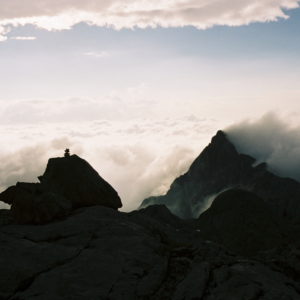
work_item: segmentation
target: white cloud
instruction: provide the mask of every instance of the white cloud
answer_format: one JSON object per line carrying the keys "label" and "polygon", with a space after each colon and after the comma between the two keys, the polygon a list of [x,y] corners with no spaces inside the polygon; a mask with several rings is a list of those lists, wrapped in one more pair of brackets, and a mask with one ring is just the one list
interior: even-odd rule
{"label": "white cloud", "polygon": [[28,41],[32,41],[37,39],[36,37],[32,36],[12,36],[14,37],[10,37],[10,39],[15,40]]}
{"label": "white cloud", "polygon": [[84,54],[85,56],[89,56],[97,58],[104,58],[110,56],[108,52],[106,51],[94,52],[96,51],[93,51],[89,52],[85,52]]}
{"label": "white cloud", "polygon": [[[26,1],[18,0],[0,0],[0,26],[10,25],[17,26],[28,24],[36,25],[37,27],[49,30],[58,30],[69,29],[76,24],[83,22],[93,25],[102,26],[110,26],[118,29],[138,27],[142,28],[159,26],[166,27],[170,27],[193,26],[200,29],[205,29],[217,25],[238,26],[248,24],[252,22],[260,22],[275,21],[279,19],[288,17],[285,10],[299,7],[299,0],[187,0],[106,0],[102,1],[92,0],[67,0],[63,1],[57,0],[30,0]],[[0,30],[3,40],[6,33]]]}
{"label": "white cloud", "polygon": [[10,29],[8,27],[2,26],[1,25],[1,21],[0,24],[0,42],[8,40],[7,39],[6,34],[10,32]]}
{"label": "white cloud", "polygon": [[270,113],[257,120],[253,121],[246,121],[233,125],[226,130],[230,138],[234,143],[239,151],[250,155],[257,159],[257,163],[262,162],[267,162],[269,166],[270,170],[282,176],[290,177],[300,181],[300,129],[299,125],[291,125],[290,119],[288,119],[289,123],[274,113]]}

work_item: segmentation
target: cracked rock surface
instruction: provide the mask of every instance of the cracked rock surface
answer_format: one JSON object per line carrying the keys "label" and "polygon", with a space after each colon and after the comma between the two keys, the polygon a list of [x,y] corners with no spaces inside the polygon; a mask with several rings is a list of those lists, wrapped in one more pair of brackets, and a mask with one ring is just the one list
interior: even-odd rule
{"label": "cracked rock surface", "polygon": [[174,216],[163,206],[157,206],[126,214],[99,205],[75,210],[65,219],[43,225],[16,225],[5,215],[5,222],[0,223],[0,299],[128,299],[201,299],[208,300],[295,299],[300,300],[299,268],[300,250],[295,246],[276,248],[258,253],[250,258],[230,252],[224,246],[204,239],[196,221],[183,221]]}

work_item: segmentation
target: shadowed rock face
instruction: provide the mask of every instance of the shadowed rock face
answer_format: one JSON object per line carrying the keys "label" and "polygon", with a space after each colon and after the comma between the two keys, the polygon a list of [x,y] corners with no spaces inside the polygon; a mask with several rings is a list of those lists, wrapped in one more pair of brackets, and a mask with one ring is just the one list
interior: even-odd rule
{"label": "shadowed rock face", "polygon": [[211,142],[194,161],[187,173],[181,176],[174,181],[166,195],[157,197],[151,197],[144,200],[141,206],[142,208],[155,204],[161,204],[165,205],[175,214],[183,218],[197,217],[206,209],[207,201],[218,194],[229,188],[239,188],[253,192],[269,204],[274,213],[280,216],[284,216],[296,220],[300,218],[300,183],[291,179],[278,177],[267,170],[266,164],[254,165],[255,159],[247,155],[238,153],[235,147],[228,139],[224,132],[220,131],[213,137]]}
{"label": "shadowed rock face", "polygon": [[198,222],[203,237],[224,245],[229,249],[234,252],[246,255],[252,255],[259,251],[274,248],[283,242],[284,236],[284,228],[279,218],[275,217],[267,204],[260,198],[253,193],[241,190],[229,190],[220,194],[214,201],[211,207],[199,217]]}
{"label": "shadowed rock face", "polygon": [[103,179],[100,176],[87,162],[76,155],[68,157],[53,158],[48,161],[47,167],[45,172],[39,179],[42,185],[48,190],[54,191],[69,200],[74,208],[93,205],[101,205],[117,209],[123,206],[116,191],[112,187],[112,186]]}
{"label": "shadowed rock face", "polygon": [[292,245],[264,252],[256,257],[249,258],[234,254],[216,243],[205,241],[197,228],[196,219],[194,224],[171,216],[165,207],[156,206],[154,210],[148,209],[128,214],[122,213],[110,208],[95,206],[73,211],[67,218],[44,225],[20,225],[8,224],[0,227],[0,299],[54,299],[58,300],[69,299],[147,299],[186,300],[197,299],[210,300],[257,299],[266,300],[283,299],[300,300],[300,294],[299,275],[300,277],[299,249]]}
{"label": "shadowed rock face", "polygon": [[52,191],[45,189],[40,183],[23,183],[19,182],[14,186],[10,187],[0,195],[2,201],[11,205],[11,215],[15,221],[21,224],[40,224],[49,222],[57,218],[62,218],[69,214],[72,208],[72,202],[61,195]]}
{"label": "shadowed rock face", "polygon": [[39,177],[41,183],[18,183],[0,194],[0,200],[11,205],[11,214],[15,221],[21,224],[41,224],[49,222],[55,219],[65,217],[74,209],[87,206],[100,205],[117,209],[123,205],[116,191],[84,160],[75,155],[67,157],[50,159],[44,175]]}

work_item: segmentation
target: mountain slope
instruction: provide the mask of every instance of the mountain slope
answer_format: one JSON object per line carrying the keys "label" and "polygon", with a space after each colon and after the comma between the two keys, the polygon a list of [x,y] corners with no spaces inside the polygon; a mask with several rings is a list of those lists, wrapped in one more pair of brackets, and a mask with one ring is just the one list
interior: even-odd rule
{"label": "mountain slope", "polygon": [[275,214],[282,216],[286,216],[293,219],[300,217],[300,183],[288,178],[282,178],[273,174],[267,170],[266,164],[255,165],[255,159],[248,155],[238,153],[235,147],[230,141],[223,131],[218,131],[216,135],[212,138],[211,142],[194,161],[187,173],[177,178],[172,184],[166,195],[155,197],[151,197],[144,200],[141,206],[143,208],[155,204],[165,204],[175,215],[185,218],[198,217],[207,207],[213,198],[220,193],[230,188],[239,188],[253,192],[266,201],[270,206]]}

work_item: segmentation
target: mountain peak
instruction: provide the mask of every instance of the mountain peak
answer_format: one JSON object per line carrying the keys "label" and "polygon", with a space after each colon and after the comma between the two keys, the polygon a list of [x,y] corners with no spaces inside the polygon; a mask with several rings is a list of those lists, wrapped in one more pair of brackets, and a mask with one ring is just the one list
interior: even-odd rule
{"label": "mountain peak", "polygon": [[[217,131],[216,135],[212,137],[211,142],[209,146],[220,147],[225,147],[225,146],[230,148],[230,149],[236,153],[237,153],[235,147],[228,138],[225,132],[221,130],[220,130],[218,131]],[[220,150],[222,150],[221,148]]]}
{"label": "mountain peak", "polygon": [[194,161],[187,173],[175,179],[166,195],[156,197],[152,197],[144,200],[141,207],[157,204],[161,204],[165,205],[175,214],[183,218],[197,217],[205,210],[209,207],[216,195],[230,188],[240,188],[253,192],[266,201],[278,215],[286,215],[292,218],[295,218],[300,215],[300,204],[298,200],[300,196],[300,184],[292,179],[281,178],[269,172],[266,167],[266,163],[255,166],[255,158],[245,154],[239,153],[224,131],[219,130],[208,145]]}
{"label": "mountain peak", "polygon": [[221,130],[218,130],[216,134],[212,139],[212,141],[218,141],[227,140],[227,138],[225,132]]}

